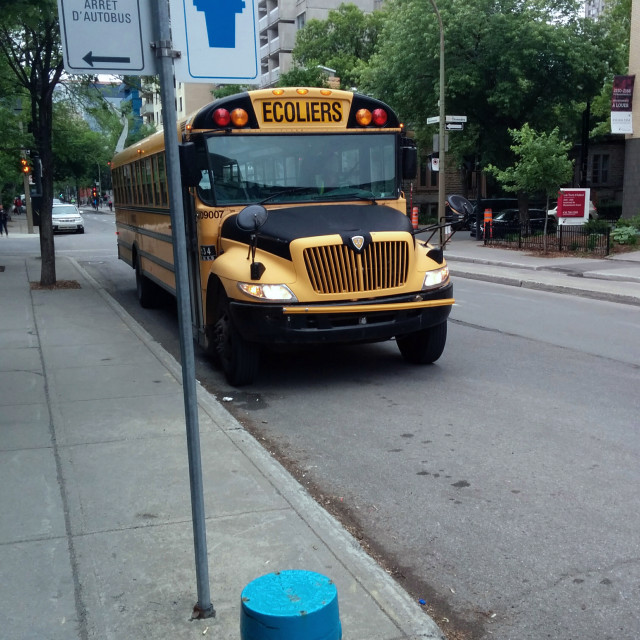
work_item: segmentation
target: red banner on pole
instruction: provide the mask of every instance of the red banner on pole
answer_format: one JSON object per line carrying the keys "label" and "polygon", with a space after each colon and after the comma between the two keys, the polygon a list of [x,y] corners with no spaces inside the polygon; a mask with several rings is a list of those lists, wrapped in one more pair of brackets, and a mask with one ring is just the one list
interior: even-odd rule
{"label": "red banner on pole", "polygon": [[611,129],[612,133],[630,134],[633,133],[632,124],[632,101],[633,97],[635,76],[631,75],[624,76],[618,75],[614,77],[611,107]]}

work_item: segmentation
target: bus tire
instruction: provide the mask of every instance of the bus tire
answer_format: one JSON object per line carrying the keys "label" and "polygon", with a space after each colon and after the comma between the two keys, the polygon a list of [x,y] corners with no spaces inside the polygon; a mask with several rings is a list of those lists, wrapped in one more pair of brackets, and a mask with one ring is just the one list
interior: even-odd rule
{"label": "bus tire", "polygon": [[405,361],[414,364],[430,364],[436,361],[442,355],[446,343],[447,333],[447,323],[446,321],[432,327],[410,334],[396,337],[396,343]]}
{"label": "bus tire", "polygon": [[236,386],[242,386],[253,382],[258,373],[260,356],[258,346],[244,340],[235,327],[229,309],[229,301],[224,291],[219,291],[216,309],[216,317],[212,334],[213,343],[209,349],[215,352],[215,361],[221,366],[229,384]]}
{"label": "bus tire", "polygon": [[158,291],[157,286],[142,273],[141,259],[139,255],[136,254],[135,264],[136,286],[137,297],[139,302],[142,307],[147,309],[157,307],[158,299]]}

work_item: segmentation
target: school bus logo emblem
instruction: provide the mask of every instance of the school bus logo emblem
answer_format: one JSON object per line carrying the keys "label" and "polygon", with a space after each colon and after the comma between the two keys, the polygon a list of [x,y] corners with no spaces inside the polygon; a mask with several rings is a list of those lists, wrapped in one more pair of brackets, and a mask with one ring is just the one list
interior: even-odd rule
{"label": "school bus logo emblem", "polygon": [[353,236],[352,238],[351,236],[351,241],[354,247],[357,251],[360,251],[364,245],[364,237],[362,236]]}

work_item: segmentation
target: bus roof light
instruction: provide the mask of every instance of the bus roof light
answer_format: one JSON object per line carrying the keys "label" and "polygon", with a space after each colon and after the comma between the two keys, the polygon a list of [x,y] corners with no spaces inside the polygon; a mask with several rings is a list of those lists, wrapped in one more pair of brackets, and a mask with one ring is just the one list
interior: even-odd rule
{"label": "bus roof light", "polygon": [[383,126],[386,124],[388,116],[384,109],[378,108],[373,111],[372,115],[373,123],[378,126]]}
{"label": "bus roof light", "polygon": [[359,125],[363,126],[367,126],[371,124],[372,118],[372,114],[368,109],[362,108],[357,111],[356,116],[356,120]]}
{"label": "bus roof light", "polygon": [[235,108],[231,113],[231,122],[237,127],[243,127],[247,124],[248,120],[248,113],[244,109],[240,108]]}
{"label": "bus roof light", "polygon": [[213,115],[213,119],[216,125],[221,127],[225,127],[229,125],[231,121],[231,117],[229,111],[223,108],[219,108],[214,111]]}

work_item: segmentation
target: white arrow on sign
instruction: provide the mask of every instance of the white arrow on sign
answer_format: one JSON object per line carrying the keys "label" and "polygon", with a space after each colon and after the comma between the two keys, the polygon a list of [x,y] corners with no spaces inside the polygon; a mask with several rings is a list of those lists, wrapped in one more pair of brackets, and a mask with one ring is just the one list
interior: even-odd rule
{"label": "white arrow on sign", "polygon": [[446,123],[445,125],[445,129],[448,130],[463,130],[464,126],[462,123]]}

